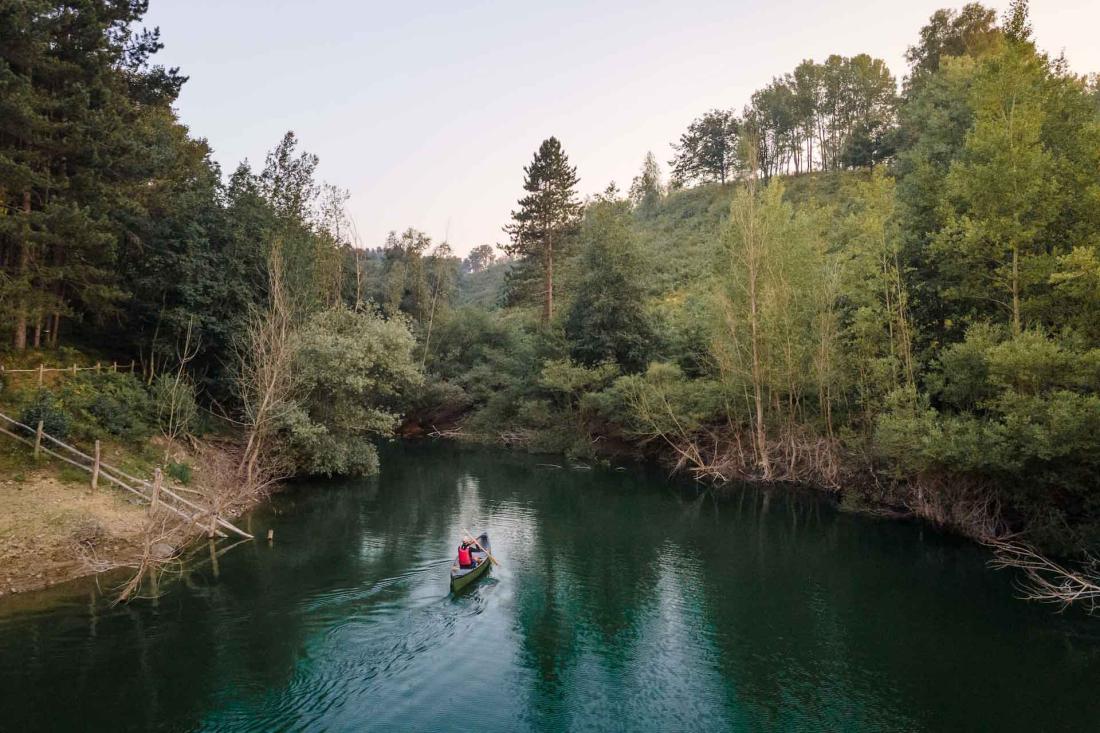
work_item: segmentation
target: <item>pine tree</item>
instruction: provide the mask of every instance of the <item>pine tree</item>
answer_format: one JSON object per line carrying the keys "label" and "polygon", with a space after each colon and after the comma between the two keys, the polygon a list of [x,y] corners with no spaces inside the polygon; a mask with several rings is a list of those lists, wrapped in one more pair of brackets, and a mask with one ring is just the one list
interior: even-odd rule
{"label": "pine tree", "polygon": [[544,140],[529,166],[525,167],[524,189],[528,194],[519,200],[519,209],[511,213],[513,223],[504,228],[512,241],[503,247],[505,252],[520,259],[537,262],[543,278],[543,323],[548,324],[554,315],[554,262],[566,238],[575,228],[581,207],[576,198],[577,175],[575,166],[571,166],[558,140],[553,137]]}
{"label": "pine tree", "polygon": [[634,178],[629,191],[630,200],[638,212],[644,215],[651,215],[655,210],[664,192],[659,164],[652,152],[648,152],[639,175]]}
{"label": "pine tree", "polygon": [[54,344],[61,316],[75,312],[101,322],[118,313],[125,293],[119,288],[117,266],[119,240],[132,234],[129,224],[142,213],[134,195],[151,177],[150,140],[140,134],[147,118],[168,108],[185,79],[172,70],[149,66],[149,60],[161,47],[156,30],[135,33],[131,27],[143,17],[148,3],[138,0],[117,2],[53,3],[32,0],[0,4],[0,166],[4,184],[0,188],[0,245],[4,274],[3,302],[11,309],[3,315],[13,329],[15,349],[26,348],[28,329],[32,327],[36,346],[46,332]]}

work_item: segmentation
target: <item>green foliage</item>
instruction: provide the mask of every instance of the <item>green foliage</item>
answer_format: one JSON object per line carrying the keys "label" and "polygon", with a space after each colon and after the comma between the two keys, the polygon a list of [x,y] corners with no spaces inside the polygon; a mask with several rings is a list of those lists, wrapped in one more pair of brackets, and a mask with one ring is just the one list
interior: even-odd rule
{"label": "green foliage", "polygon": [[717,381],[706,379],[690,379],[675,364],[652,363],[644,374],[619,377],[606,391],[592,396],[587,403],[589,408],[606,419],[612,420],[621,426],[626,433],[640,439],[651,439],[662,435],[688,439],[706,426],[721,423],[729,395]]}
{"label": "green foliage", "polygon": [[911,67],[907,86],[911,96],[926,81],[940,69],[942,60],[948,57],[978,56],[988,51],[1000,41],[1000,31],[996,27],[996,12],[975,2],[970,2],[959,11],[945,9],[936,11],[920,32],[920,42],[907,50],[906,58]]}
{"label": "green foliage", "polygon": [[577,293],[568,310],[564,326],[572,357],[581,363],[592,366],[608,361],[616,363],[625,371],[639,371],[645,368],[654,349],[654,333],[646,307],[645,272],[638,248],[630,228],[630,217],[627,203],[604,196],[587,209],[581,234],[580,279],[574,286]]}
{"label": "green foliage", "polygon": [[461,387],[473,404],[485,404],[495,396],[507,394],[509,389],[530,379],[538,370],[538,350],[535,337],[516,318],[505,318],[479,308],[465,307],[457,309],[440,325],[435,347],[429,357],[428,371],[439,379]]}
{"label": "green foliage", "polygon": [[20,422],[34,429],[41,420],[44,432],[60,440],[64,440],[69,434],[72,423],[72,418],[54,394],[48,390],[40,389],[35,394],[31,402],[24,407],[20,414]]}
{"label": "green foliage", "polygon": [[567,360],[549,360],[544,363],[539,377],[538,386],[547,392],[553,395],[558,405],[569,410],[575,410],[581,398],[588,393],[597,392],[608,385],[620,373],[616,365],[606,363],[590,367],[574,363]]}
{"label": "green foliage", "polygon": [[877,424],[876,443],[882,456],[904,474],[932,471],[993,478],[998,497],[1040,542],[1063,551],[1100,540],[1100,500],[1093,490],[1093,477],[1100,467],[1100,351],[1029,330],[1013,337],[1004,327],[978,326],[970,328],[964,341],[945,350],[938,370],[928,379],[938,410],[912,391],[893,397]]}
{"label": "green foliage", "polygon": [[724,184],[742,164],[738,157],[739,139],[741,122],[732,110],[715,110],[710,111],[693,121],[678,142],[672,145],[677,157],[670,161],[674,185],[679,186],[695,182],[713,182]]}
{"label": "green foliage", "polygon": [[665,194],[665,189],[662,179],[659,165],[652,152],[648,152],[639,175],[634,178],[629,189],[629,198],[637,213],[644,217],[651,216],[656,210]]}
{"label": "green foliage", "polygon": [[913,342],[915,338],[910,310],[911,299],[902,258],[902,244],[895,211],[895,182],[878,170],[866,181],[855,184],[853,202],[846,217],[839,221],[836,234],[844,245],[837,255],[843,305],[840,316],[848,374],[845,381],[855,386],[860,406],[867,417],[882,404],[886,396],[900,387],[914,385],[916,370]]}
{"label": "green foliage", "polygon": [[375,473],[378,468],[377,453],[370,439],[391,436],[397,424],[402,406],[421,378],[413,353],[414,341],[406,323],[400,318],[386,320],[373,311],[355,312],[342,307],[319,312],[306,321],[297,338],[295,365],[302,396],[301,402],[284,417],[282,426],[292,463],[300,473],[331,475],[355,475]]}
{"label": "green foliage", "polygon": [[527,194],[518,201],[519,208],[512,212],[512,223],[505,228],[512,240],[503,248],[507,254],[537,266],[543,281],[543,321],[548,324],[553,315],[554,279],[554,265],[575,225],[581,208],[576,196],[577,177],[576,167],[571,165],[559,141],[552,137],[543,141],[530,164],[525,167],[524,189]]}
{"label": "green foliage", "polygon": [[15,348],[24,348],[29,325],[78,311],[98,320],[118,314],[125,296],[115,266],[121,238],[115,224],[133,213],[132,193],[146,184],[149,161],[155,157],[156,142],[148,132],[157,117],[170,108],[185,78],[149,62],[160,46],[158,31],[136,32],[132,26],[141,20],[148,4],[140,2],[83,3],[61,10],[53,3],[31,0],[0,5],[0,165],[4,182],[0,192],[0,247],[3,251],[3,277],[0,281],[0,314],[13,331]]}
{"label": "green foliage", "polygon": [[487,244],[483,244],[472,248],[469,254],[463,262],[463,271],[474,274],[483,272],[493,265],[496,259],[496,254],[493,247]]}
{"label": "green foliage", "polygon": [[182,462],[171,462],[166,465],[165,470],[168,476],[182,484],[186,485],[191,483],[193,471],[189,464]]}
{"label": "green foliage", "polygon": [[99,374],[85,372],[76,378],[66,381],[60,391],[60,399],[74,417],[73,430],[85,438],[97,438],[104,432],[112,436],[129,441],[142,441],[150,436],[156,423],[156,413],[154,403],[146,387],[138,376],[127,373],[106,372]]}

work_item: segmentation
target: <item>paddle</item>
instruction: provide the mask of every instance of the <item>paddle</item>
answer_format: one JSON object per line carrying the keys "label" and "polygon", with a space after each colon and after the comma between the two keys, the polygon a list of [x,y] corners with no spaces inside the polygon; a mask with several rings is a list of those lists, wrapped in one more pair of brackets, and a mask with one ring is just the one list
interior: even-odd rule
{"label": "paddle", "polygon": [[468,530],[463,530],[467,533],[467,538],[471,541],[487,555],[492,563],[499,566],[502,564],[497,560],[488,550],[481,546],[479,542],[473,536]]}

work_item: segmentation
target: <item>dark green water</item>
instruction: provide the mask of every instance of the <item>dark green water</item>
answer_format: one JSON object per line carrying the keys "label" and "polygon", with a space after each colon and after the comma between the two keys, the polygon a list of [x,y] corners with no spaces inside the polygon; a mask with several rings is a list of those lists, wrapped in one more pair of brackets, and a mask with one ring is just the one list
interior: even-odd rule
{"label": "dark green water", "polygon": [[[389,448],[379,480],[298,487],[250,518],[258,536],[273,526],[276,540],[241,546],[194,570],[158,601],[110,608],[83,585],[44,597],[0,600],[0,730],[264,730],[511,731],[516,730],[1051,731],[1100,729],[1100,621],[1061,615],[1013,600],[1010,576],[986,570],[981,550],[912,526],[842,515],[811,493],[746,488],[721,497],[634,472],[554,470],[537,467],[543,459],[498,452],[422,446]],[[458,598],[448,594],[447,570],[462,529],[488,530],[503,566]]]}

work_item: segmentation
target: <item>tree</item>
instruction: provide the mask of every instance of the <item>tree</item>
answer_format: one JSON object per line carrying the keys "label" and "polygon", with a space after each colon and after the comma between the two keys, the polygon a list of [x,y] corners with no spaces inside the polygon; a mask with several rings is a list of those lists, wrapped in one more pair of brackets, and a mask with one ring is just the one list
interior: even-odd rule
{"label": "tree", "polygon": [[553,137],[543,141],[530,164],[525,167],[524,190],[528,193],[518,201],[519,209],[512,212],[512,224],[504,228],[512,240],[503,248],[506,253],[538,264],[543,280],[543,324],[549,324],[554,314],[554,263],[567,235],[574,230],[581,207],[576,198],[577,175],[575,166],[571,166],[558,140]]}
{"label": "tree", "polygon": [[764,316],[765,282],[770,270],[769,261],[780,231],[789,214],[782,206],[782,187],[774,183],[766,189],[764,196],[759,195],[752,176],[747,186],[737,191],[731,204],[729,223],[723,234],[723,249],[729,260],[723,274],[727,278],[720,298],[727,333],[716,344],[717,355],[723,371],[747,373],[752,392],[752,432],[755,463],[766,478],[771,475],[765,414],[767,402],[765,379],[766,361]]}
{"label": "tree", "polygon": [[[315,175],[320,158],[308,152],[297,153],[298,141],[293,131],[288,131],[275,149],[268,153],[264,168],[258,178],[259,190],[276,214],[281,242],[281,250],[286,261],[285,275],[287,286],[303,306],[311,310],[329,306],[339,298],[342,263],[337,240],[331,233],[341,234],[345,194],[337,188],[320,184]],[[326,192],[326,199],[321,199],[322,192]]]}
{"label": "tree", "polygon": [[641,172],[633,179],[629,192],[629,198],[635,209],[644,215],[651,215],[656,209],[664,193],[659,164],[652,152],[647,152]]}
{"label": "tree", "polygon": [[815,150],[814,142],[817,134],[819,116],[822,111],[822,78],[821,67],[810,60],[804,60],[795,69],[788,82],[794,95],[793,103],[795,123],[799,126],[799,135],[805,148],[804,155],[800,155],[803,168],[809,172],[814,170]]}
{"label": "tree", "polygon": [[720,110],[714,109],[693,121],[677,143],[671,144],[676,156],[670,162],[674,181],[680,185],[692,182],[718,182],[724,184],[738,167],[737,150],[741,122],[731,110]]}
{"label": "tree", "polygon": [[945,9],[936,11],[921,30],[919,44],[907,48],[906,59],[910,65],[910,74],[906,81],[906,95],[914,95],[923,83],[940,68],[942,60],[946,57],[970,56],[976,58],[993,48],[999,41],[1000,33],[996,26],[996,11],[973,2],[967,4],[959,11]]}
{"label": "tree", "polygon": [[426,278],[426,294],[428,301],[428,318],[425,330],[421,369],[427,361],[431,342],[432,330],[438,314],[449,304],[458,276],[458,263],[449,244],[445,241],[436,247],[428,259]]}
{"label": "tree", "polygon": [[1026,43],[1031,41],[1032,33],[1032,27],[1029,19],[1028,0],[1012,0],[1003,20],[1002,29],[1005,36],[1012,43]]}
{"label": "tree", "polygon": [[294,222],[304,222],[309,220],[314,203],[321,191],[315,180],[315,172],[320,159],[315,155],[304,152],[296,155],[298,141],[293,131],[288,131],[277,146],[267,154],[265,166],[259,178],[262,193],[282,218]]}
{"label": "tree", "polygon": [[467,257],[463,262],[463,268],[466,272],[473,273],[481,272],[489,268],[494,262],[496,258],[493,246],[488,244],[483,244],[477,246],[472,249]]}
{"label": "tree", "polygon": [[797,170],[800,164],[798,154],[802,147],[796,143],[797,124],[795,98],[792,88],[783,80],[777,79],[763,89],[754,93],[750,107],[746,109],[744,125],[751,131],[747,137],[756,142],[755,157],[765,180],[787,170],[791,157],[795,156]]}
{"label": "tree", "polygon": [[573,359],[590,367],[606,362],[615,362],[625,373],[643,371],[653,353],[654,333],[645,307],[646,293],[642,264],[636,241],[630,229],[629,204],[618,199],[609,191],[586,209],[581,235],[580,278],[577,284],[577,295],[570,306],[565,323],[565,332]]}
{"label": "tree", "polygon": [[1047,292],[1058,255],[1095,238],[1099,223],[1097,215],[1079,207],[1080,191],[1095,187],[1097,127],[1088,121],[1089,109],[1081,82],[1063,75],[1042,56],[1038,55],[1030,42],[1008,40],[1000,52],[983,58],[976,71],[967,101],[974,121],[948,174],[941,209],[947,212],[942,228],[936,233],[932,250],[944,275],[943,294],[958,309],[961,323],[984,317],[1006,317],[1017,335],[1030,319],[1041,319],[1048,305]]}
{"label": "tree", "polygon": [[403,312],[421,322],[427,307],[425,274],[423,259],[425,254],[431,246],[431,238],[426,234],[410,227],[399,236],[391,231],[387,237],[384,247],[384,289],[383,310],[388,316]]}
{"label": "tree", "polygon": [[300,383],[295,364],[295,334],[298,324],[295,304],[285,285],[282,254],[276,241],[269,255],[268,275],[269,279],[267,308],[252,307],[247,327],[235,345],[237,352],[235,380],[236,394],[241,404],[244,418],[242,422],[247,436],[238,469],[239,474],[249,488],[260,487],[291,472],[293,467],[279,464],[277,432],[289,414],[298,410],[299,388]]}
{"label": "tree", "polygon": [[0,295],[16,349],[26,348],[28,328],[33,326],[35,346],[46,332],[55,345],[62,316],[78,313],[99,324],[116,315],[126,294],[118,287],[115,265],[119,241],[128,235],[126,224],[132,208],[132,192],[148,182],[149,163],[156,160],[139,130],[146,116],[161,114],[172,103],[185,79],[175,71],[149,65],[152,57],[161,47],[157,31],[134,32],[131,27],[143,17],[148,3],[139,1],[62,4],[32,0],[0,5],[0,203],[0,246],[5,277]]}
{"label": "tree", "polygon": [[300,398],[282,417],[280,425],[290,463],[297,473],[321,475],[363,475],[376,473],[378,468],[377,452],[370,439],[391,436],[398,423],[401,407],[409,392],[422,380],[413,355],[415,342],[403,318],[385,319],[374,311],[355,312],[342,307],[314,313],[294,337],[294,370],[297,376]]}
{"label": "tree", "polygon": [[860,120],[854,127],[841,152],[840,161],[843,166],[849,168],[866,168],[874,170],[875,166],[893,158],[897,150],[897,137],[895,128],[882,120]]}
{"label": "tree", "polygon": [[887,395],[901,387],[914,388],[916,379],[910,299],[901,257],[902,251],[895,210],[895,183],[879,169],[875,171],[870,180],[859,184],[854,209],[842,222],[841,233],[844,243],[842,254],[842,290],[845,303],[844,335],[854,374],[853,378],[869,427],[873,424],[873,414],[884,405]]}

